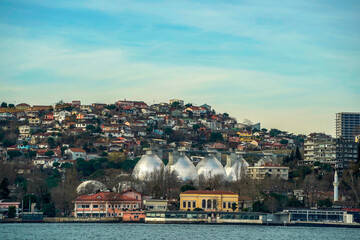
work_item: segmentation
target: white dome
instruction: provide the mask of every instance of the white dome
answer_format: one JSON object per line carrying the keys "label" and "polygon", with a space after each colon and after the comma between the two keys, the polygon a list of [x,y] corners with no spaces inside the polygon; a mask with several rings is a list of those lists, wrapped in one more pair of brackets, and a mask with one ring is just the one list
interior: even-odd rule
{"label": "white dome", "polygon": [[204,158],[200,161],[196,167],[198,175],[203,175],[207,178],[211,176],[220,175],[221,175],[223,178],[226,174],[222,165],[215,157],[211,155]]}
{"label": "white dome", "polygon": [[160,170],[164,165],[162,161],[153,151],[149,150],[148,150],[145,155],[144,154],[134,168],[133,173],[133,177],[143,180],[145,179],[147,175],[151,174],[155,170]]}
{"label": "white dome", "polygon": [[98,181],[93,180],[90,180],[83,182],[78,186],[76,190],[78,195],[82,195],[93,194],[99,191],[104,191],[106,190],[106,186],[102,183]]}
{"label": "white dome", "polygon": [[184,181],[189,180],[197,180],[198,176],[197,170],[196,169],[194,165],[188,157],[182,152],[181,151],[180,156],[173,165],[168,165],[169,168],[172,173],[173,171],[177,172],[179,178]]}
{"label": "white dome", "polygon": [[227,163],[224,169],[226,173],[227,180],[232,181],[234,181],[239,180],[246,171],[246,169],[249,165],[241,155],[239,156],[233,153],[231,153],[230,156],[227,156]]}

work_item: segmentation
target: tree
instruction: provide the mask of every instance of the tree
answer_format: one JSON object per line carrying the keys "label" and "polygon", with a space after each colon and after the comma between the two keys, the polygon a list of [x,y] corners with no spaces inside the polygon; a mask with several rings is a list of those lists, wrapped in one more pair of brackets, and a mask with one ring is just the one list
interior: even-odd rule
{"label": "tree", "polygon": [[48,203],[44,204],[42,210],[45,216],[50,217],[55,217],[56,215],[56,208],[54,202],[50,202],[52,203]]}
{"label": "tree", "polygon": [[280,142],[280,144],[284,145],[288,144],[288,140],[286,139],[281,139]]}
{"label": "tree", "polygon": [[10,159],[16,158],[17,157],[22,156],[22,153],[19,151],[8,151],[7,153]]}
{"label": "tree", "polygon": [[16,216],[16,207],[14,206],[9,206],[8,209],[8,218],[15,218]]}
{"label": "tree", "polygon": [[49,148],[53,149],[54,148],[56,147],[55,139],[53,137],[49,137],[47,143],[48,141]]}
{"label": "tree", "polygon": [[1,105],[2,108],[7,108],[7,103],[6,102],[2,102]]}
{"label": "tree", "polygon": [[29,158],[31,159],[36,156],[37,152],[35,151],[30,150],[28,153]]}
{"label": "tree", "polygon": [[237,205],[234,201],[231,206],[231,207],[233,211],[234,213],[237,208]]}
{"label": "tree", "polygon": [[265,133],[268,131],[266,128],[262,128],[261,131]]}
{"label": "tree", "polygon": [[51,150],[50,150],[44,153],[46,154],[43,155],[50,157],[54,155],[54,152]]}
{"label": "tree", "polygon": [[28,204],[38,203],[38,199],[36,195],[32,194],[26,194],[23,198],[24,209],[23,212],[25,209],[29,209],[27,210],[30,211],[31,205]]}
{"label": "tree", "polygon": [[165,128],[164,131],[167,135],[169,135],[173,133],[173,130],[170,128]]}
{"label": "tree", "polygon": [[66,162],[64,163],[62,163],[60,167],[60,168],[64,169],[68,169],[72,167],[72,165],[70,163]]}
{"label": "tree", "polygon": [[13,104],[9,104],[8,107],[10,108],[14,108],[16,106]]}
{"label": "tree", "polygon": [[192,185],[194,184],[185,184],[187,185],[183,185],[181,188],[181,192],[183,192],[191,190],[196,190],[196,188]]}
{"label": "tree", "polygon": [[88,125],[87,124],[86,129],[90,131],[93,131],[97,128],[93,125]]}
{"label": "tree", "polygon": [[209,140],[210,142],[223,141],[223,137],[221,133],[213,132],[212,132],[210,136],[210,140]]}
{"label": "tree", "polygon": [[327,199],[319,200],[317,204],[318,204],[318,207],[323,208],[331,208],[333,204],[333,203],[329,198],[325,198]]}
{"label": "tree", "polygon": [[0,198],[3,199],[8,199],[10,194],[10,190],[8,189],[9,183],[8,178],[4,177],[0,185]]}
{"label": "tree", "polygon": [[255,212],[268,212],[268,211],[264,203],[265,202],[259,201],[257,201],[253,203],[252,206],[252,211]]}
{"label": "tree", "polygon": [[302,156],[300,152],[299,146],[296,147],[295,158],[298,160],[302,160]]}
{"label": "tree", "polygon": [[198,130],[200,127],[200,125],[196,124],[194,124],[193,127],[194,130]]}
{"label": "tree", "polygon": [[59,162],[54,162],[53,165],[53,167],[57,167],[61,165],[60,164]]}

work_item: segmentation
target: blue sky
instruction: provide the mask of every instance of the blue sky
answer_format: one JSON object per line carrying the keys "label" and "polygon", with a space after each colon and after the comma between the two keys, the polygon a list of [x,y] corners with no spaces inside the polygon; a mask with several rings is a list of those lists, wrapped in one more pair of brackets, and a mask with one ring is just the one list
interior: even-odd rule
{"label": "blue sky", "polygon": [[333,135],[335,113],[342,111],[360,111],[360,2],[327,0],[319,1],[284,1],[280,0],[240,1],[193,1],[181,0],[157,1],[153,0],[141,1],[79,1],[1,0],[0,8],[0,101],[35,104],[54,103],[60,100],[69,101],[79,98],[83,103],[100,102],[111,103],[119,99],[143,100],[149,103],[164,101],[173,98],[181,98],[195,104],[209,104],[219,111],[229,113],[240,121],[247,118],[268,128],[274,127],[296,133],[325,132]]}

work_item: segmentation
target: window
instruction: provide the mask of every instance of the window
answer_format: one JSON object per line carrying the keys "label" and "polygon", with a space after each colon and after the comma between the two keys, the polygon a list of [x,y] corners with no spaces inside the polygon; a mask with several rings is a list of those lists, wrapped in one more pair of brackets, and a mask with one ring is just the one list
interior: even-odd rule
{"label": "window", "polygon": [[196,208],[196,202],[194,200],[193,204],[193,208]]}
{"label": "window", "polygon": [[183,208],[186,208],[186,201],[183,201]]}
{"label": "window", "polygon": [[225,210],[226,206],[226,202],[223,202],[223,207]]}
{"label": "window", "polygon": [[77,205],[77,208],[82,208],[82,205]]}
{"label": "window", "polygon": [[191,208],[191,202],[189,200],[188,204],[188,208]]}
{"label": "window", "polygon": [[93,208],[98,208],[98,205],[93,205]]}
{"label": "window", "polygon": [[206,207],[206,200],[204,198],[202,201],[202,208],[205,209]]}
{"label": "window", "polygon": [[228,202],[228,208],[231,208],[231,202]]}

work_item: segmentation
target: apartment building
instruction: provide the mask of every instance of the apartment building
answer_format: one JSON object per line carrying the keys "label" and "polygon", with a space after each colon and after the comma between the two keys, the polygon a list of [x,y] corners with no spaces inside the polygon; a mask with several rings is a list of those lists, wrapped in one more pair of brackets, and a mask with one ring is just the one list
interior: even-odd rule
{"label": "apartment building", "polygon": [[336,113],[336,137],[338,138],[342,138],[348,140],[354,141],[356,135],[360,134],[360,113],[350,112],[342,112],[340,113]]}

